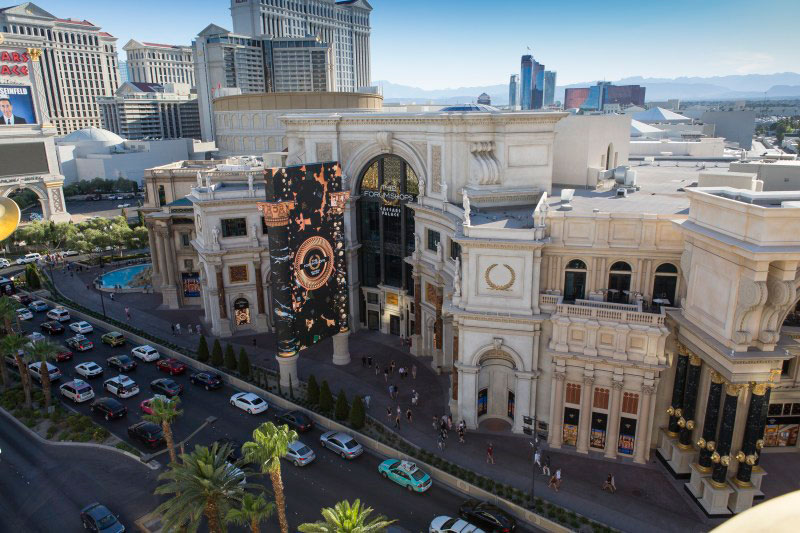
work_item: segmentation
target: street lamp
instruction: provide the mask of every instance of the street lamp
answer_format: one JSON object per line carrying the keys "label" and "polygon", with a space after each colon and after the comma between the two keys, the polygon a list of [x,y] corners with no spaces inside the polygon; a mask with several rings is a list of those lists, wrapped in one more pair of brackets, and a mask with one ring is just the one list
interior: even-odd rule
{"label": "street lamp", "polygon": [[104,318],[105,319],[107,318],[104,303],[104,298],[103,294],[104,294],[102,290],[98,289],[100,296],[102,308],[102,310]]}

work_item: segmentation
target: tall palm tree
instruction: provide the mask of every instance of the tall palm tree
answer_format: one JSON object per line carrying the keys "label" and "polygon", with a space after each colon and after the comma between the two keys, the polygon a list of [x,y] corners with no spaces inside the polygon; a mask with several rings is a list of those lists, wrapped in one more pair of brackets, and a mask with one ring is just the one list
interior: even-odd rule
{"label": "tall palm tree", "polygon": [[[2,297],[0,300],[0,319],[3,321],[7,336],[11,334],[10,328],[11,314],[18,319],[18,316],[15,311],[16,307],[11,299],[7,297]],[[2,380],[3,390],[7,389],[10,385],[8,371],[5,364],[1,364],[0,367],[0,377]],[[9,355],[14,356],[14,354],[7,354]]]}
{"label": "tall palm tree", "polygon": [[245,493],[238,509],[230,509],[226,515],[225,520],[239,526],[249,526],[252,533],[260,533],[260,524],[272,515],[275,510],[275,504],[272,502],[267,502],[263,495],[254,495],[250,493]]}
{"label": "tall palm tree", "polygon": [[372,508],[362,506],[360,500],[356,499],[352,505],[347,501],[338,502],[333,508],[323,508],[321,512],[324,520],[313,523],[301,524],[297,529],[302,533],[378,533],[383,532],[397,520],[388,520],[385,516],[380,515],[367,522],[369,515],[373,512]]}
{"label": "tall palm tree", "polygon": [[288,533],[288,523],[286,517],[286,506],[280,467],[280,459],[287,454],[289,444],[298,439],[298,434],[286,425],[277,427],[270,421],[253,430],[253,441],[245,442],[242,448],[246,461],[260,465],[262,473],[269,474],[271,480],[277,508],[280,528],[282,533]]}
{"label": "tall palm tree", "polygon": [[173,463],[177,461],[175,449],[174,439],[171,427],[172,422],[179,416],[183,414],[183,411],[179,409],[180,400],[177,396],[171,399],[158,396],[149,404],[153,414],[144,415],[143,418],[149,421],[160,425],[163,430],[171,461]]}
{"label": "tall palm tree", "polygon": [[1,351],[6,355],[14,358],[17,364],[25,397],[25,404],[26,408],[31,408],[32,402],[31,396],[30,377],[23,352],[22,351],[29,341],[27,338],[15,334],[11,334],[4,337],[0,343]]}
{"label": "tall palm tree", "polygon": [[34,343],[28,352],[28,358],[33,362],[40,362],[40,367],[41,384],[44,395],[45,405],[45,410],[49,411],[51,400],[51,382],[47,365],[48,361],[54,360],[59,350],[59,346],[48,340],[42,340]]}
{"label": "tall palm tree", "polygon": [[171,495],[170,499],[162,503],[156,510],[161,516],[165,531],[183,530],[196,531],[205,515],[210,533],[223,533],[226,529],[223,519],[234,505],[242,502],[246,489],[258,489],[259,485],[246,482],[247,471],[235,468],[226,460],[231,451],[231,445],[219,446],[215,443],[211,448],[197,445],[193,452],[181,455],[181,461],[172,462],[169,466],[169,470],[159,475],[159,480],[166,482],[155,489],[155,495]]}

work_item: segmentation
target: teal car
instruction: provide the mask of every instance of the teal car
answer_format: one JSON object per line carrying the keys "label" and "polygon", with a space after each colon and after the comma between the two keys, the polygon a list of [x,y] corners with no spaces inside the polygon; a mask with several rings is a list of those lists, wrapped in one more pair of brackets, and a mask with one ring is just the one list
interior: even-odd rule
{"label": "teal car", "polygon": [[402,486],[406,487],[409,491],[420,492],[425,492],[432,486],[432,478],[426,473],[417,467],[415,463],[407,461],[402,461],[393,459],[389,459],[382,462],[378,467],[379,473],[385,478],[389,479]]}

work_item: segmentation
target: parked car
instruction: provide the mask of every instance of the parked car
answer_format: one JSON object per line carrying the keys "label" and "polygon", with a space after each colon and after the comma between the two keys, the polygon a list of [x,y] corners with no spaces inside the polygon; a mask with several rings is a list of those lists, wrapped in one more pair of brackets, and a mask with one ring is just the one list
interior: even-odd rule
{"label": "parked car", "polygon": [[16,312],[19,319],[24,321],[25,320],[29,320],[33,319],[33,313],[28,308],[24,307],[16,309]]}
{"label": "parked car", "polygon": [[429,527],[429,533],[486,533],[476,526],[459,518],[454,518],[444,515],[433,519]]}
{"label": "parked car", "polygon": [[36,300],[31,302],[28,306],[31,311],[38,312],[46,311],[50,308],[47,303],[41,300]]}
{"label": "parked car", "polygon": [[128,433],[129,437],[140,441],[146,445],[152,447],[156,447],[162,445],[164,442],[164,438],[163,429],[158,425],[154,423],[146,421],[140,421],[128,427]]}
{"label": "parked car", "polygon": [[295,466],[305,466],[315,460],[316,456],[314,452],[306,445],[297,439],[296,441],[289,443],[287,454],[283,457]]}
{"label": "parked car", "polygon": [[121,398],[129,398],[139,393],[139,387],[131,378],[121,374],[109,379],[104,382],[104,388],[109,392]]}
{"label": "parked car", "polygon": [[320,438],[320,443],[323,448],[326,448],[338,454],[344,459],[354,459],[363,453],[364,449],[352,436],[343,432],[329,431],[322,434]]}
{"label": "parked car", "polygon": [[82,352],[90,350],[93,348],[93,342],[89,340],[81,334],[78,334],[73,337],[69,338],[64,343],[69,347],[79,352]]}
{"label": "parked car", "polygon": [[[41,384],[41,376],[40,372],[41,366],[41,362],[36,362],[28,364],[29,374]],[[59,368],[52,364],[48,362],[45,363],[49,374],[50,380],[52,382],[56,381],[61,378],[62,374]]]}
{"label": "parked car", "polygon": [[73,353],[69,350],[63,346],[59,346],[56,355],[56,361],[59,362],[70,361],[73,357]]}
{"label": "parked car", "polygon": [[432,480],[430,476],[419,468],[414,462],[389,459],[380,463],[378,467],[378,471],[383,477],[396,483],[412,492],[426,492],[432,485]]}
{"label": "parked car", "polygon": [[276,425],[281,425],[285,424],[299,433],[307,432],[313,429],[313,422],[310,417],[300,411],[289,411],[280,415],[276,414],[275,417]]}
{"label": "parked car", "polygon": [[126,341],[122,333],[116,331],[112,331],[105,334],[101,336],[101,342],[105,343],[113,347],[124,345]]}
{"label": "parked car", "polygon": [[71,400],[76,403],[81,403],[93,399],[95,395],[91,386],[82,380],[78,379],[75,379],[60,386],[59,388],[61,395]]}
{"label": "parked car", "polygon": [[74,332],[81,335],[88,334],[93,332],[93,326],[89,323],[85,321],[80,321],[78,322],[74,322],[69,325],[69,328]]}
{"label": "parked car", "polygon": [[93,413],[101,413],[107,421],[125,416],[127,413],[127,407],[117,400],[109,397],[103,397],[97,399],[91,404],[90,409]]}
{"label": "parked car", "polygon": [[103,368],[99,365],[93,362],[85,362],[79,364],[75,366],[76,373],[89,379],[103,375]]}
{"label": "parked car", "polygon": [[222,388],[223,384],[220,374],[212,372],[205,371],[191,374],[190,379],[190,384],[202,386],[207,390]]}
{"label": "parked car", "polygon": [[188,367],[185,363],[181,362],[174,358],[169,358],[160,360],[156,365],[159,371],[170,373],[168,374],[172,375],[176,375],[183,374]]}
{"label": "parked car", "polygon": [[54,321],[48,321],[40,324],[40,329],[44,332],[51,336],[61,334],[65,331],[63,327],[60,322]]}
{"label": "parked car", "polygon": [[75,256],[79,255],[79,252],[74,250],[69,250],[62,252],[62,254],[65,257]]}
{"label": "parked car", "polygon": [[44,335],[38,332],[33,332],[26,336],[30,341],[29,345],[30,344],[32,345],[33,343],[41,341],[45,339]]}
{"label": "parked car", "polygon": [[144,345],[132,349],[131,353],[134,357],[139,359],[145,362],[150,362],[158,360],[160,358],[160,354],[152,347],[148,345]]}
{"label": "parked car", "polygon": [[169,378],[159,378],[151,382],[150,386],[153,391],[160,393],[169,398],[177,396],[181,394],[183,390],[183,386],[177,383],[173,380]]}
{"label": "parked car", "polygon": [[137,367],[137,363],[131,358],[127,355],[123,354],[124,355],[113,356],[107,359],[107,363],[109,367],[115,368],[121,372],[128,372],[133,370]]}
{"label": "parked car", "polygon": [[117,516],[112,513],[108,508],[99,503],[95,502],[82,509],[80,515],[84,528],[90,531],[100,533],[123,533],[126,531],[125,526],[120,523]]}
{"label": "parked car", "polygon": [[33,300],[31,297],[26,294],[17,294],[12,296],[12,298],[22,305],[26,305],[30,304]]}
{"label": "parked car", "polygon": [[470,499],[463,503],[459,509],[459,516],[464,519],[480,527],[488,532],[497,533],[510,533],[514,531],[516,527],[516,522],[514,518],[498,507],[490,503],[484,502],[474,499]]}
{"label": "parked car", "polygon": [[8,259],[4,258],[0,258],[0,268],[4,268],[9,267],[11,266],[11,262]]}
{"label": "parked car", "polygon": [[258,414],[268,410],[268,403],[253,393],[240,392],[233,395],[230,400],[231,405],[245,411],[249,414]]}
{"label": "parked car", "polygon": [[243,459],[242,448],[241,443],[233,439],[223,437],[213,442],[212,445],[216,444],[220,450],[223,446],[230,446],[230,451],[226,459],[229,463],[236,463]]}
{"label": "parked car", "polygon": [[152,402],[156,398],[160,398],[166,401],[170,401],[170,399],[163,395],[159,394],[145,400],[140,403],[140,407],[141,411],[145,414],[153,414],[153,411],[151,407]]}
{"label": "parked car", "polygon": [[68,322],[71,318],[69,313],[65,308],[58,307],[48,311],[46,315],[48,319],[54,320],[60,322]]}
{"label": "parked car", "polygon": [[26,255],[16,259],[16,264],[19,265],[33,263],[41,259],[42,256],[38,253],[28,253]]}

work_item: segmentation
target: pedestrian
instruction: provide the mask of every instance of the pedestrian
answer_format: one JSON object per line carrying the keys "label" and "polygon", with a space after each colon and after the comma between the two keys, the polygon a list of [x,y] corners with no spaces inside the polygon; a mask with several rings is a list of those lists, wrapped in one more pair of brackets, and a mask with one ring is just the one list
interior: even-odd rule
{"label": "pedestrian", "polygon": [[367,361],[366,356],[362,356],[361,358],[362,366],[366,368],[367,364]]}
{"label": "pedestrian", "polygon": [[398,417],[401,416],[402,412],[400,407],[398,404],[396,407],[396,412]]}
{"label": "pedestrian", "polygon": [[534,464],[538,466],[540,468],[542,468],[541,461],[541,454],[539,450],[536,450],[534,456]]}
{"label": "pedestrian", "polygon": [[398,371],[399,374],[402,380],[404,378],[405,368],[401,366]]}
{"label": "pedestrian", "polygon": [[447,425],[448,431],[452,430],[453,423],[451,415],[447,415]]}
{"label": "pedestrian", "polygon": [[201,325],[198,323],[196,326],[196,331],[198,335],[200,335],[202,334]]}
{"label": "pedestrian", "polygon": [[392,411],[390,406],[387,406],[387,420],[390,421],[391,421],[392,417]]}
{"label": "pedestrian", "polygon": [[188,334],[192,335],[191,334],[193,333],[192,329],[192,325],[190,323],[188,326]]}
{"label": "pedestrian", "polygon": [[615,479],[612,473],[609,473],[605,482],[603,483],[602,490],[607,490],[613,494],[616,492]]}
{"label": "pedestrian", "polygon": [[372,368],[373,364],[373,360],[372,356],[368,356],[367,359],[369,369],[370,368]]}
{"label": "pedestrian", "polygon": [[439,446],[440,451],[443,451],[445,447],[445,441],[440,437],[437,442],[438,448]]}
{"label": "pedestrian", "polygon": [[439,429],[439,422],[437,417],[433,415],[432,420],[432,426],[435,432],[436,431]]}
{"label": "pedestrian", "polygon": [[257,347],[257,341],[256,337],[253,337],[252,341],[252,345],[253,347]]}
{"label": "pedestrian", "polygon": [[551,472],[550,465],[551,460],[549,455],[546,455],[544,461],[542,468],[542,475],[550,476]]}
{"label": "pedestrian", "polygon": [[171,325],[172,334],[175,335],[176,331],[175,330],[175,326],[176,325],[172,324]]}
{"label": "pedestrian", "polygon": [[175,329],[178,336],[179,335],[181,334],[181,327],[180,323],[176,323]]}
{"label": "pedestrian", "polygon": [[393,399],[394,384],[390,384],[388,387],[388,391],[389,393],[390,399]]}
{"label": "pedestrian", "polygon": [[114,292],[110,293],[109,297],[111,301],[114,301],[114,293],[112,293]]}
{"label": "pedestrian", "polygon": [[396,384],[394,389],[395,393],[395,399],[398,399],[399,397],[399,388]]}
{"label": "pedestrian", "polygon": [[384,374],[385,382],[388,382],[389,370],[389,369],[387,366],[384,370]]}
{"label": "pedestrian", "polygon": [[406,410],[406,417],[408,422],[411,423],[412,423],[412,411],[410,407]]}
{"label": "pedestrian", "polygon": [[400,414],[398,414],[395,418],[394,424],[394,428],[400,429]]}
{"label": "pedestrian", "polygon": [[379,366],[376,361],[375,368],[375,375],[378,376],[380,371],[379,368]]}
{"label": "pedestrian", "polygon": [[411,370],[413,380],[414,379],[416,379],[417,372],[417,368],[416,364],[413,364]]}
{"label": "pedestrian", "polygon": [[561,469],[560,467],[556,469],[555,476],[556,480],[555,487],[557,493],[559,489],[562,482],[562,478]]}
{"label": "pedestrian", "polygon": [[394,373],[395,367],[395,361],[393,360],[391,360],[389,367],[389,371],[392,375]]}
{"label": "pedestrian", "polygon": [[487,448],[487,453],[486,460],[487,464],[489,463],[494,464],[493,446],[494,445],[490,442]]}
{"label": "pedestrian", "polygon": [[131,318],[130,311],[128,307],[125,307],[125,311],[126,317],[129,321]]}
{"label": "pedestrian", "polygon": [[368,395],[363,398],[363,402],[366,410],[368,411],[369,409],[371,397],[372,396]]}
{"label": "pedestrian", "polygon": [[416,407],[417,405],[418,398],[417,394],[415,390],[412,390],[412,394],[411,398],[412,406]]}
{"label": "pedestrian", "polygon": [[556,475],[552,475],[549,480],[548,487],[554,489],[557,493],[558,491]]}
{"label": "pedestrian", "polygon": [[459,443],[465,443],[465,438],[464,440],[465,434],[465,428],[459,425],[457,432],[459,440]]}

